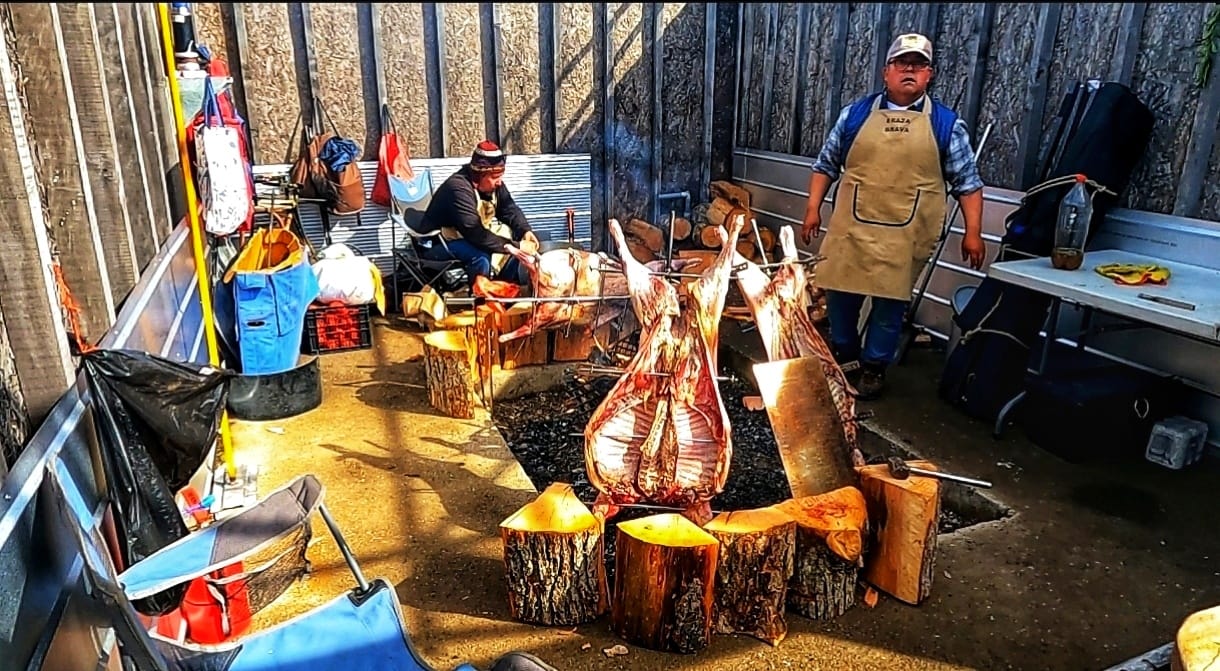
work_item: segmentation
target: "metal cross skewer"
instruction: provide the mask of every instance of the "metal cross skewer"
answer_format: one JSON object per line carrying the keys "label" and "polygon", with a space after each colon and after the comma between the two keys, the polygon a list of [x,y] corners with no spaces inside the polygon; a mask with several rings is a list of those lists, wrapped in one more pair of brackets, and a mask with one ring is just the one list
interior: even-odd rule
{"label": "metal cross skewer", "polygon": [[[619,440],[644,440],[649,436],[637,435],[630,435],[628,436],[602,436],[604,437]],[[701,439],[689,438],[691,439],[686,439],[682,442],[714,444],[719,441],[708,439]],[[584,433],[572,432],[568,434],[573,437],[583,437]]]}
{"label": "metal cross skewer", "polygon": [[[626,369],[609,366],[600,366],[593,364],[585,364],[580,371],[589,375],[603,374],[608,375],[620,375],[626,373]],[[660,371],[647,371],[645,374],[653,376],[665,377],[669,377],[673,375],[672,373]],[[727,381],[729,378],[722,376],[713,376],[713,378],[719,381]]]}

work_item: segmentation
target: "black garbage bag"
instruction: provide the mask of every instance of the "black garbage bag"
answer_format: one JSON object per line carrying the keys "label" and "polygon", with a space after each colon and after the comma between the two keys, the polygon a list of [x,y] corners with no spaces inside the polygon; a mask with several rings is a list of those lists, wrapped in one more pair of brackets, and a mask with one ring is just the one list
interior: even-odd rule
{"label": "black garbage bag", "polygon": [[[218,433],[220,418],[226,403],[232,372],[173,362],[144,352],[128,350],[95,350],[82,355],[82,363],[92,400],[91,406],[120,544],[119,550],[125,567],[138,563],[161,548],[187,535],[188,531],[173,496],[201,466]],[[184,584],[132,604],[145,615],[161,615],[178,607],[188,585]]]}

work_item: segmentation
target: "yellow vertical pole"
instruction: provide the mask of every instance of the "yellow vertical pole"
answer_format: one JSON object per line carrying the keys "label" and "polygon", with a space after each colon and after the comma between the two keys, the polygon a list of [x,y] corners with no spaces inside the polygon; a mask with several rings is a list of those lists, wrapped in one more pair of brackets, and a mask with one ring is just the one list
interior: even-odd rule
{"label": "yellow vertical pole", "polygon": [[[169,3],[157,3],[166,71],[174,116],[181,171],[183,176],[187,215],[187,220],[191,229],[194,259],[202,311],[203,324],[210,365],[219,367],[220,362],[218,342],[216,334],[211,293],[211,283],[204,248],[204,233],[200,219],[192,169],[186,143],[185,120],[180,97],[180,89],[175,66]],[[228,417],[226,410],[222,415],[219,431],[222,445],[222,454],[228,478],[231,482],[237,476]]]}

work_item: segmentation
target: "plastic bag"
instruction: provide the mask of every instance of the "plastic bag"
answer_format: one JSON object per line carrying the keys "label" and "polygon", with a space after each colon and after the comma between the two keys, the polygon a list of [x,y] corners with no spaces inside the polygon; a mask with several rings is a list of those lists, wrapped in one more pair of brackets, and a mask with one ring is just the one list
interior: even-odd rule
{"label": "plastic bag", "polygon": [[[124,568],[132,566],[169,544],[189,534],[173,496],[201,466],[218,433],[220,419],[227,400],[231,372],[178,363],[143,352],[128,350],[96,350],[82,354],[82,364],[92,400],[91,407],[120,545],[118,549]],[[161,615],[179,606],[187,587],[186,583],[133,603],[137,610],[147,615]]]}
{"label": "plastic bag", "polygon": [[384,314],[384,291],[381,280],[380,270],[368,258],[358,255],[345,245],[337,243],[327,247],[319,253],[319,259],[312,265],[319,287],[318,301],[325,303],[339,302],[345,305],[360,305],[376,303],[380,312]]}

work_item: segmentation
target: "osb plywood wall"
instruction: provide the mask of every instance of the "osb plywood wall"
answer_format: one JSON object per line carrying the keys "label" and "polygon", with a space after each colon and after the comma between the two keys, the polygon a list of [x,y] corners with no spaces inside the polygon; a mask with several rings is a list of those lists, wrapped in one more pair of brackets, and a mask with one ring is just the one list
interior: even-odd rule
{"label": "osb plywood wall", "polygon": [[[986,183],[1015,190],[1029,187],[1032,170],[1069,83],[1092,78],[1128,84],[1156,116],[1153,138],[1125,196],[1124,207],[1220,221],[1220,149],[1215,141],[1220,120],[1220,54],[1199,56],[1196,45],[1209,39],[1220,46],[1220,34],[1205,35],[1210,13],[1220,11],[1214,3],[785,3],[752,3],[743,5],[742,91],[737,129],[739,146],[815,157],[839,109],[861,95],[880,89],[879,72],[888,42],[901,32],[920,31],[934,39],[937,63],[933,92],[967,119],[976,141],[989,123],[993,128],[979,162]],[[1200,84],[1195,81],[1200,59],[1212,62],[1212,76]]]}
{"label": "osb plywood wall", "polygon": [[689,190],[695,203],[706,199],[707,181],[729,176],[738,7],[732,3],[557,3],[287,4],[193,3],[197,40],[225,58],[236,79],[237,103],[249,121],[256,163],[287,163],[297,146],[296,126],[314,92],[340,132],[364,146],[364,160],[375,160],[381,130],[380,103],[387,102],[395,129],[405,138],[413,157],[464,156],[483,138],[497,139],[512,154],[590,153],[593,164],[593,219],[661,216],[657,195]]}

